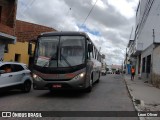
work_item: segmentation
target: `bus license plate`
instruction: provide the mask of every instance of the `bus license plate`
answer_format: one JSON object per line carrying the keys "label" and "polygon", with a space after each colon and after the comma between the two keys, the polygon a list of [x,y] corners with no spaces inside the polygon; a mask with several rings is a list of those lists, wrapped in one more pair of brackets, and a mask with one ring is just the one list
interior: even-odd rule
{"label": "bus license plate", "polygon": [[60,84],[55,84],[51,86],[54,88],[61,88],[63,86]]}

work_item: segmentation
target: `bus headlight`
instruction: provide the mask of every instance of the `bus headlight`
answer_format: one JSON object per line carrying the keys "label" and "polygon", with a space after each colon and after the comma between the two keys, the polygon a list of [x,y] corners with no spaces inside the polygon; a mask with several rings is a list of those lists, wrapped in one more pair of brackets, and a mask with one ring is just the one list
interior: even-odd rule
{"label": "bus headlight", "polygon": [[78,80],[84,77],[85,76],[85,72],[83,72],[73,78],[73,80]]}
{"label": "bus headlight", "polygon": [[37,75],[33,73],[33,79],[37,81],[39,81],[44,80],[42,78]]}

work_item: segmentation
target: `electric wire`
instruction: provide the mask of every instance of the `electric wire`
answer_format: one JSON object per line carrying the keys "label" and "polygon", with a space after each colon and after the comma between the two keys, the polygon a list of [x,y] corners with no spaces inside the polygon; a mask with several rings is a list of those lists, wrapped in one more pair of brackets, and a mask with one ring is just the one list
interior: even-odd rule
{"label": "electric wire", "polygon": [[96,0],[96,1],[92,7],[84,21],[81,25],[82,27],[84,25],[90,15],[93,10],[93,9],[95,6],[98,0]]}
{"label": "electric wire", "polygon": [[[142,29],[143,29],[145,23],[147,19],[153,4],[155,1],[156,0],[153,0],[148,3],[146,3],[146,4],[142,18],[139,25],[138,33],[136,34],[140,34]],[[149,3],[150,3],[150,4],[149,5]]]}
{"label": "electric wire", "polygon": [[25,7],[23,11],[20,11],[21,15],[25,16],[25,14],[24,14],[27,10],[27,8],[28,10],[30,6],[31,7],[36,0],[32,0],[31,2],[28,2],[28,4],[24,4]]}

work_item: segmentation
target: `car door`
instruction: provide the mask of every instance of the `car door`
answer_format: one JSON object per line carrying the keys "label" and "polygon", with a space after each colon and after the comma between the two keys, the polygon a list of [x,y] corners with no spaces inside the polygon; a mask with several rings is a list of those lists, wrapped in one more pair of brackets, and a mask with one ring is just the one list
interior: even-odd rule
{"label": "car door", "polygon": [[21,65],[17,64],[13,64],[12,67],[13,73],[12,73],[14,81],[14,84],[21,84],[22,83],[22,79],[25,74],[24,71],[24,69]]}
{"label": "car door", "polygon": [[0,66],[0,70],[3,70],[4,72],[0,74],[0,88],[5,87],[11,86],[13,83],[12,79],[13,75],[12,76],[12,71],[6,71],[6,68],[10,68],[11,70],[11,64],[3,64],[5,65]]}

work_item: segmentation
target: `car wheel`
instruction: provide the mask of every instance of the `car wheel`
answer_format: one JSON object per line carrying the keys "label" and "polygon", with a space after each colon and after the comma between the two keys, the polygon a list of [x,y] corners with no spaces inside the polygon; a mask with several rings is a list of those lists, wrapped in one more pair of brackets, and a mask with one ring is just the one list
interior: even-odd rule
{"label": "car wheel", "polygon": [[29,81],[25,81],[23,85],[23,89],[22,87],[23,92],[27,93],[30,92],[31,88],[31,82]]}

